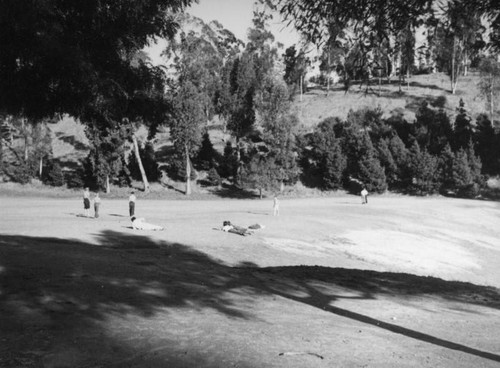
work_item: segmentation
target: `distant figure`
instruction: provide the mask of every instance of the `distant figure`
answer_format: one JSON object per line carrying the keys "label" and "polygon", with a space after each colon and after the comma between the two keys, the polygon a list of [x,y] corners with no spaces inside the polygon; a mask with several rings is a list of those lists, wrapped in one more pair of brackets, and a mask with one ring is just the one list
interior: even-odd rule
{"label": "distant figure", "polygon": [[367,199],[368,195],[368,192],[364,186],[361,192],[361,194],[362,204],[366,204],[368,203]]}
{"label": "distant figure", "polygon": [[85,187],[83,194],[84,212],[84,216],[86,217],[90,217],[90,195],[89,188],[87,187]]}
{"label": "distant figure", "polygon": [[134,230],[151,230],[155,231],[164,230],[164,228],[160,226],[152,224],[147,223],[144,218],[137,218],[133,216],[131,219],[132,223],[132,226]]}
{"label": "distant figure", "polygon": [[132,191],[130,196],[129,197],[129,213],[130,217],[134,216],[135,212],[135,206],[136,198],[135,193],[136,192]]}
{"label": "distant figure", "polygon": [[273,216],[279,216],[279,201],[277,197],[278,196],[274,196],[273,205]]}
{"label": "distant figure", "polygon": [[99,194],[99,192],[96,192],[94,199],[94,209],[95,213],[94,217],[97,218],[99,218],[99,209],[101,201]]}

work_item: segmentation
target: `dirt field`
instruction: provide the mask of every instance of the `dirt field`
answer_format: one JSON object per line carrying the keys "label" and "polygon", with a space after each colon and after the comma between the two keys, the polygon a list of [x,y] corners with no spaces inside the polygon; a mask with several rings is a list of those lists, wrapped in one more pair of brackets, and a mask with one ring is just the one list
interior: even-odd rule
{"label": "dirt field", "polygon": [[[2,217],[0,224],[0,367],[86,367],[385,367],[500,367],[500,203],[439,198],[369,197],[369,205],[361,205],[358,197],[344,196],[334,198],[281,200],[281,216],[273,217],[271,200],[153,201],[139,200],[136,212],[150,222],[166,226],[164,232],[143,232],[131,230],[126,200],[103,200],[100,219],[82,218],[81,199],[0,198]],[[215,230],[225,219],[242,226],[258,223],[266,226],[251,236],[244,237]]]}

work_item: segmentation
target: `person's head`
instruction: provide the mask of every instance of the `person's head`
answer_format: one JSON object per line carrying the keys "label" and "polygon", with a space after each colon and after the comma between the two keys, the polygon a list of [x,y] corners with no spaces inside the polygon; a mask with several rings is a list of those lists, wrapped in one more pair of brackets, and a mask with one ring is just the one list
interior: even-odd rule
{"label": "person's head", "polygon": [[135,192],[133,191],[131,191],[132,196]]}
{"label": "person's head", "polygon": [[134,216],[132,216],[131,219],[132,222],[136,220],[136,217]]}
{"label": "person's head", "polygon": [[223,224],[223,226],[230,226],[231,225],[230,221],[224,221]]}
{"label": "person's head", "polygon": [[89,187],[85,187],[84,189],[85,191],[89,191]]}

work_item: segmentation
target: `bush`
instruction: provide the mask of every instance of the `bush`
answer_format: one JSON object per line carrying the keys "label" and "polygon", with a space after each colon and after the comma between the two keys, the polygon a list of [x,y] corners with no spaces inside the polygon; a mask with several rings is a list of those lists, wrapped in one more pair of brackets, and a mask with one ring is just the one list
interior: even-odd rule
{"label": "bush", "polygon": [[216,167],[213,167],[208,171],[207,180],[211,185],[216,185],[220,186],[222,183],[222,179],[221,177],[215,168]]}
{"label": "bush", "polygon": [[22,184],[27,184],[31,182],[32,176],[32,168],[27,165],[23,163],[17,166],[13,166],[5,170],[6,173],[12,181]]}
{"label": "bush", "polygon": [[58,187],[63,186],[65,182],[64,174],[60,165],[56,162],[51,161],[48,164],[42,176],[42,182],[47,185]]}
{"label": "bush", "polygon": [[75,171],[67,171],[64,175],[64,179],[68,188],[82,188],[85,186],[84,179],[84,174],[82,169],[78,169]]}

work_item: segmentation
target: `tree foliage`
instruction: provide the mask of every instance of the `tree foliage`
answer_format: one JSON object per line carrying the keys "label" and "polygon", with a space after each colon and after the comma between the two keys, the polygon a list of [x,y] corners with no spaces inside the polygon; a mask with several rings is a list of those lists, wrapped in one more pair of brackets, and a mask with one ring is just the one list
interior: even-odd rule
{"label": "tree foliage", "polygon": [[178,28],[172,14],[190,4],[190,0],[163,0],[141,1],[126,0],[114,1],[109,0],[91,1],[27,1],[5,0],[1,2],[0,23],[0,109],[14,115],[23,115],[33,119],[49,117],[56,113],[67,113],[80,118],[101,105],[100,101],[116,95],[131,96],[127,85],[131,79],[140,79],[137,72],[154,73],[154,68],[144,65],[145,69],[138,70],[129,61],[132,55],[143,48],[155,37],[171,37]]}

